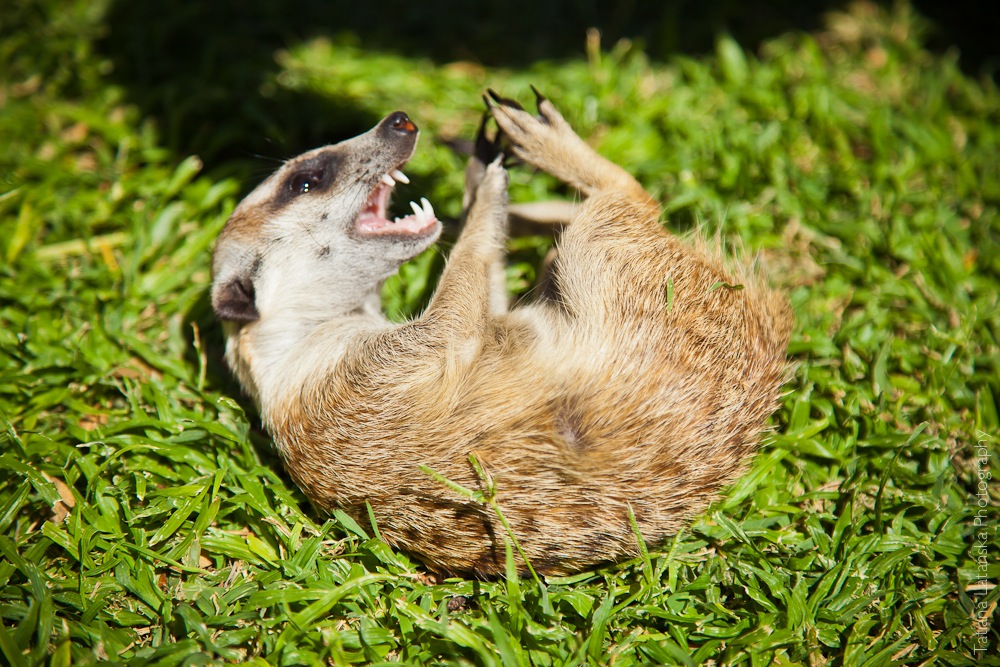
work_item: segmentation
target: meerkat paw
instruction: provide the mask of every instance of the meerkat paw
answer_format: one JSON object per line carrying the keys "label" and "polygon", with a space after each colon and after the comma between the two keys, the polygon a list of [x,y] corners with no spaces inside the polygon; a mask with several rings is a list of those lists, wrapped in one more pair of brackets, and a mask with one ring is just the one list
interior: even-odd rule
{"label": "meerkat paw", "polygon": [[622,193],[646,205],[650,198],[639,183],[620,167],[602,157],[579,137],[551,102],[532,87],[536,96],[537,116],[525,111],[521,105],[490,90],[487,104],[514,156],[577,188],[588,196],[598,191]]}
{"label": "meerkat paw", "polygon": [[506,215],[508,183],[508,174],[502,163],[503,155],[498,155],[493,161],[486,165],[482,172],[474,197],[474,207],[479,210],[498,209]]}
{"label": "meerkat paw", "polygon": [[536,96],[537,116],[525,110],[516,101],[502,97],[490,89],[489,96],[493,102],[486,102],[514,156],[588,193],[602,189],[608,179],[603,175],[609,168],[614,169],[577,135],[551,102],[533,88]]}
{"label": "meerkat paw", "polygon": [[487,98],[488,106],[502,133],[508,141],[515,156],[546,171],[550,171],[547,164],[552,156],[556,156],[575,141],[581,141],[553,104],[532,87],[536,95],[537,116],[527,112],[517,101],[501,96],[493,90],[488,90],[489,96],[495,104],[491,104]]}

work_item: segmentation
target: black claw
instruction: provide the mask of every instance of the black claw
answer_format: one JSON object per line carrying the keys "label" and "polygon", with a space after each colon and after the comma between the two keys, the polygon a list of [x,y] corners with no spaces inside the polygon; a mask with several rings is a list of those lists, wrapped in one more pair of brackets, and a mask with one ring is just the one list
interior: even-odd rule
{"label": "black claw", "polygon": [[486,130],[488,121],[491,116],[488,110],[483,115],[475,140],[475,157],[485,165],[491,163],[497,156],[501,154],[499,140],[499,134],[492,140],[489,139]]}
{"label": "black claw", "polygon": [[487,123],[490,117],[491,117],[488,111],[487,111],[482,114],[480,124],[477,131],[476,139],[476,143],[486,140],[486,129]]}
{"label": "black claw", "polygon": [[549,119],[542,111],[541,107],[543,103],[547,101],[547,98],[540,93],[534,85],[529,84],[531,89],[536,97],[536,107],[539,111],[537,118],[549,126],[550,122]]}
{"label": "black claw", "polygon": [[502,97],[492,89],[488,89],[487,91],[489,95],[496,103],[519,110],[523,110],[523,107],[516,101],[512,99]]}

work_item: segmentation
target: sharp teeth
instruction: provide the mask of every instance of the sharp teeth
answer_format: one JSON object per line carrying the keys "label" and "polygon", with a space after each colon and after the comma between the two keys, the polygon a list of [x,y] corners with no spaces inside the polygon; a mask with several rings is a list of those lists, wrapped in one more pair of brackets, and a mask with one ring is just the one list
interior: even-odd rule
{"label": "sharp teeth", "polygon": [[425,198],[421,198],[421,202],[423,209],[424,213],[428,219],[434,219],[435,215],[434,211],[429,201]]}
{"label": "sharp teeth", "polygon": [[385,184],[391,187],[397,184],[389,174],[386,174],[381,177],[381,181]]}
{"label": "sharp teeth", "polygon": [[405,184],[409,184],[410,182],[409,178],[402,172],[398,169],[394,169],[394,170],[390,172],[389,176],[397,181]]}
{"label": "sharp teeth", "polygon": [[416,203],[411,201],[410,204],[411,207],[414,212],[414,216],[417,218],[418,222],[424,222],[425,216],[425,211]]}

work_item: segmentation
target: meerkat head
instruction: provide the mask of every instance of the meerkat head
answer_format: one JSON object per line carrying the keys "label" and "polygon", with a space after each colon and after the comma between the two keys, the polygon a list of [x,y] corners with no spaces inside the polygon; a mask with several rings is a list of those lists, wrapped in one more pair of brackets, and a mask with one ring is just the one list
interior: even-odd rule
{"label": "meerkat head", "polygon": [[213,256],[212,306],[219,317],[238,326],[279,318],[318,321],[377,306],[380,284],[404,262],[427,248],[439,235],[442,228],[426,198],[419,205],[411,203],[413,214],[391,220],[387,215],[388,198],[396,181],[409,182],[400,169],[414,152],[419,130],[403,112],[396,112],[385,118],[369,132],[338,144],[319,148],[289,160],[242,201],[231,216],[218,239]]}

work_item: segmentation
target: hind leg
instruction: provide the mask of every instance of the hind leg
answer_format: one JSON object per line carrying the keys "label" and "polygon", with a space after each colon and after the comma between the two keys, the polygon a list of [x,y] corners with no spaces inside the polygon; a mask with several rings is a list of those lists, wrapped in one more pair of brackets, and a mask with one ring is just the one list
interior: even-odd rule
{"label": "hind leg", "polygon": [[491,91],[490,93],[497,105],[490,108],[494,117],[505,135],[509,138],[514,154],[523,160],[573,186],[589,197],[606,193],[624,195],[639,205],[648,206],[658,215],[658,207],[641,185],[622,168],[599,155],[577,135],[551,102],[536,92],[538,112],[537,117],[525,111],[516,102],[501,97]]}
{"label": "hind leg", "polygon": [[551,102],[536,92],[538,116],[527,112],[515,101],[503,98],[491,91],[491,95],[496,104],[491,106],[491,111],[503,134],[508,138],[512,151],[517,157],[579,189],[587,198],[567,230],[567,237],[570,241],[574,236],[592,236],[594,241],[604,238],[616,241],[644,241],[665,236],[659,221],[660,208],[658,204],[628,172],[600,155],[577,135]]}

